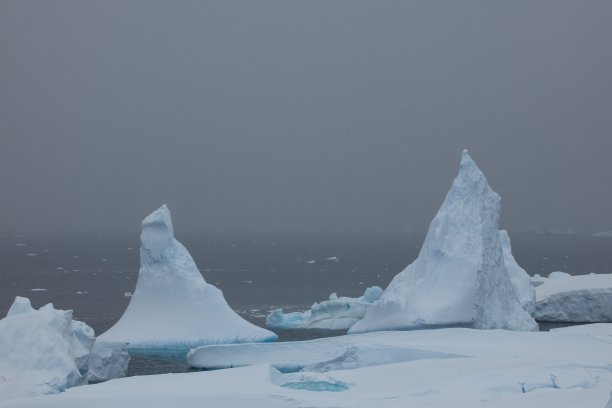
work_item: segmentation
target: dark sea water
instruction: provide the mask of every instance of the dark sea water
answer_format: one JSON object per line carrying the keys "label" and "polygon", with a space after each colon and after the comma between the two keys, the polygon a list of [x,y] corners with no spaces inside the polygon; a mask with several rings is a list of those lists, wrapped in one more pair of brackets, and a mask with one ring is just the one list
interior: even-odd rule
{"label": "dark sea water", "polygon": [[[384,289],[395,275],[417,257],[424,236],[319,237],[176,237],[187,247],[206,280],[221,289],[231,307],[246,319],[263,327],[267,312],[282,306],[285,312],[308,309],[314,302],[327,299],[331,292],[337,292],[339,296],[360,296],[367,286],[378,285]],[[139,267],[139,243],[137,238],[58,238],[12,237],[0,239],[0,316],[4,316],[16,295],[30,297],[34,308],[52,302],[57,309],[73,309],[75,318],[92,326],[97,333],[102,333],[119,319],[130,300],[123,294],[134,291]],[[531,275],[538,273],[546,277],[550,272],[561,270],[571,274],[612,273],[612,239],[575,235],[518,233],[511,236],[515,258]],[[130,375],[189,371],[184,359],[185,350],[174,353],[141,354],[134,352],[130,366]],[[281,341],[299,340],[343,334],[341,331],[307,330],[286,330],[278,332]]]}

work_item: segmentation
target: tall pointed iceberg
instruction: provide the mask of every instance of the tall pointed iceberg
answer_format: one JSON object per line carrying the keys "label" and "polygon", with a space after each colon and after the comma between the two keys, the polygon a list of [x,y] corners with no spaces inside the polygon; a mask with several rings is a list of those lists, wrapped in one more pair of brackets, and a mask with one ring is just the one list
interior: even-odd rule
{"label": "tall pointed iceberg", "polygon": [[136,288],[125,312],[118,322],[97,339],[103,342],[127,342],[132,347],[189,347],[210,344],[273,341],[278,338],[274,333],[251,324],[236,314],[228,305],[221,291],[214,286],[206,282],[186,248],[174,238],[170,210],[164,205],[144,219],[142,223],[140,258],[140,268]]}
{"label": "tall pointed iceberg", "polygon": [[455,179],[441,207],[431,223],[423,245],[417,259],[393,279],[381,297],[348,332],[355,333],[383,330],[404,329],[456,325],[486,329],[537,330],[537,324],[521,306],[511,282],[504,260],[498,224],[500,211],[500,196],[491,189],[482,173],[465,149],[462,155],[459,173]]}

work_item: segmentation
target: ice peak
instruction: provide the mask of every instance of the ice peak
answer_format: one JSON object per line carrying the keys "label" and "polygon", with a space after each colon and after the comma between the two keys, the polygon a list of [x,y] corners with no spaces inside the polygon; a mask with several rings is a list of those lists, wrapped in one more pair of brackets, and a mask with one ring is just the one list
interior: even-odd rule
{"label": "ice peak", "polygon": [[[454,190],[458,190],[467,192],[473,188],[490,190],[485,176],[476,163],[469,154],[466,148],[462,153],[458,175],[453,182],[453,187],[449,193],[449,194]],[[473,195],[471,191],[468,195],[474,198],[478,197],[478,195]]]}
{"label": "ice peak", "polygon": [[473,159],[470,155],[467,149],[464,149],[461,156],[460,167],[460,173],[463,171],[468,170],[477,171],[478,173],[482,173],[481,171]]}
{"label": "ice peak", "polygon": [[171,217],[171,213],[166,204],[165,204],[147,216],[142,222],[142,230],[140,238],[143,247],[150,250],[154,250],[164,246],[170,242],[174,237],[173,227]]}
{"label": "ice peak", "polygon": [[17,296],[15,299],[6,316],[10,316],[25,313],[30,312],[34,310],[31,305],[30,299],[25,297]]}

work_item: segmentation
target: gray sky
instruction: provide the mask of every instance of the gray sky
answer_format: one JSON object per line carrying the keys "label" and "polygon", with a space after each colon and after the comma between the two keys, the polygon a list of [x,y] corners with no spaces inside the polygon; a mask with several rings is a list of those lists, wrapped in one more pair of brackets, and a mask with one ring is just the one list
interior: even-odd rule
{"label": "gray sky", "polygon": [[502,226],[514,230],[568,227],[587,232],[612,228],[612,2],[600,0],[424,1],[129,1],[1,0],[0,5],[0,201],[0,234],[137,234],[141,219],[164,202],[172,208],[177,233],[274,232],[422,232],[435,214],[456,173],[461,150],[467,147],[502,199]]}

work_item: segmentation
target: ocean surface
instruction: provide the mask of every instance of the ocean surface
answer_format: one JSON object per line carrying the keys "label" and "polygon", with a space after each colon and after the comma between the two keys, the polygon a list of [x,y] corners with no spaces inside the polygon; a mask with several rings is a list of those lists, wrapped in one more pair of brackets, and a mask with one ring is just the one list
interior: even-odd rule
{"label": "ocean surface", "polygon": [[[233,236],[203,237],[177,237],[188,249],[206,280],[221,289],[231,307],[244,318],[260,326],[265,326],[265,317],[270,310],[281,307],[287,312],[307,309],[315,302],[327,299],[333,291],[342,296],[360,296],[368,286],[377,285],[384,289],[393,277],[417,257],[424,235],[398,236],[239,237]],[[52,302],[57,309],[74,309],[74,317],[92,326],[97,333],[102,333],[119,319],[131,299],[124,294],[134,291],[139,267],[139,242],[137,236],[106,238],[26,237],[0,238],[0,316],[4,316],[16,296],[30,297],[34,308]],[[510,233],[515,258],[528,273],[546,276],[552,271],[563,271],[571,274],[612,273],[612,239],[573,234]],[[167,353],[134,354],[130,363],[130,375],[188,371],[182,351]],[[342,331],[308,330],[286,330],[278,332],[280,341],[299,340],[343,334]]]}

